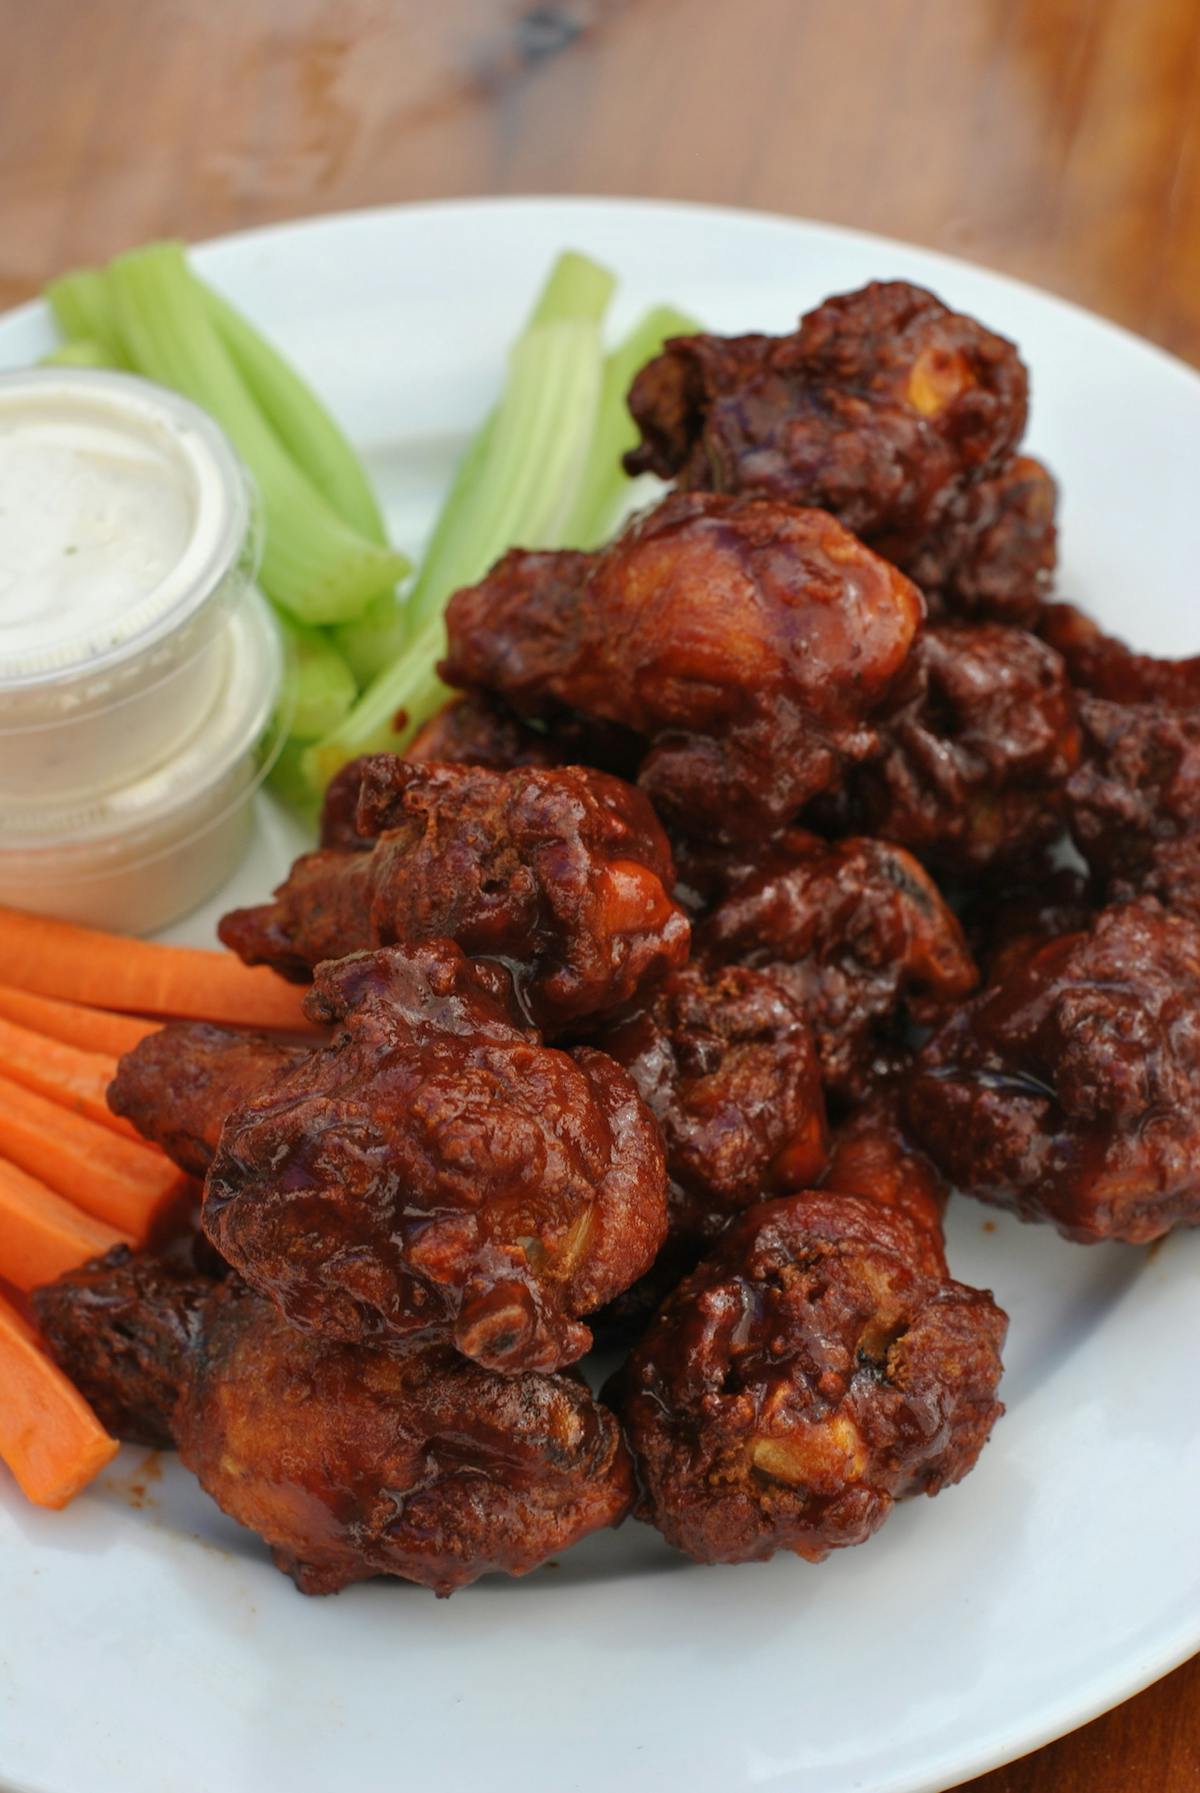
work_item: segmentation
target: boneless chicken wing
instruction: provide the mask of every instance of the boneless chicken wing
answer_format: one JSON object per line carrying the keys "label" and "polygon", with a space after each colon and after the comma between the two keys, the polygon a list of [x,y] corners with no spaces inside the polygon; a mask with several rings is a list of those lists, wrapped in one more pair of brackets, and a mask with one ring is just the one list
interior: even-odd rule
{"label": "boneless chicken wing", "polygon": [[637,781],[664,817],[682,832],[741,840],[780,830],[809,798],[839,782],[847,766],[874,749],[870,718],[903,665],[924,609],[920,594],[901,574],[864,548],[829,515],[759,499],[681,493],[643,515],[609,546],[593,554],[509,552],[480,584],[455,594],[448,611],[449,654],[442,671],[451,684],[498,693],[521,716],[550,718],[567,710],[633,730],[646,744]]}
{"label": "boneless chicken wing", "polygon": [[921,547],[970,483],[999,473],[1022,439],[1027,411],[1027,374],[1013,345],[912,284],[873,281],[861,290],[829,299],[804,317],[794,335],[724,339],[707,335],[675,339],[637,375],[628,404],[644,440],[625,459],[630,472],[652,471],[686,489],[758,494],[797,505],[821,507],[901,564]]}
{"label": "boneless chicken wing", "polygon": [[949,1192],[946,1183],[930,1159],[908,1137],[900,1117],[900,1088],[894,1083],[880,1085],[836,1127],[831,1138],[829,1158],[819,1182],[822,1190],[854,1195],[902,1212],[921,1236],[923,1247],[922,1263],[932,1276],[948,1275],[942,1225]]}
{"label": "boneless chicken wing", "polygon": [[1004,954],[993,982],[948,1018],[924,1047],[908,1078],[905,1115],[919,1141],[951,1180],[966,1192],[1034,1220],[1049,1220],[1067,1237],[1084,1242],[1112,1238],[1143,1244],[1178,1226],[1200,1224],[1200,925],[1146,901],[1110,906],[1086,931],[1012,947]]}
{"label": "boneless chicken wing", "polygon": [[[331,846],[300,857],[270,903],[232,912],[221,921],[220,937],[249,963],[268,963],[290,975],[307,977],[318,963],[379,946],[449,936],[468,954],[501,959],[512,969],[521,999],[539,1026],[555,1030],[622,1005],[644,984],[687,958],[689,929],[685,916],[667,895],[674,877],[667,841],[646,799],[637,790],[601,772],[576,767],[495,769],[471,765],[415,765],[388,754],[358,762],[354,828],[370,847]],[[345,840],[348,781],[338,789],[337,836]]]}
{"label": "boneless chicken wing", "polygon": [[1018,455],[995,475],[967,487],[953,502],[943,520],[903,562],[904,569],[926,596],[934,614],[972,621],[988,621],[1030,629],[1038,621],[1053,581],[1057,557],[1057,485],[1046,467],[1030,456]]}
{"label": "boneless chicken wing", "polygon": [[675,1242],[710,1240],[736,1212],[765,1196],[812,1186],[827,1156],[827,1134],[819,1065],[805,1011],[778,975],[739,967],[710,967],[699,961],[670,976],[646,1005],[604,1031],[596,1043],[626,1068],[663,1132],[668,1172],[671,1234]]}
{"label": "boneless chicken wing", "polygon": [[595,1049],[552,1050],[516,1015],[508,975],[500,966],[470,961],[449,941],[429,941],[408,949],[384,949],[320,966],[308,1007],[337,1028],[329,1047],[317,1049],[227,1119],[207,1179],[202,1223],[216,1248],[251,1285],[272,1297],[292,1323],[314,1333],[350,1340],[437,1331],[468,1357],[502,1370],[554,1369],[583,1355],[591,1336],[579,1318],[629,1285],[649,1267],[666,1233],[666,1178],[660,1134],[625,1071]]}
{"label": "boneless chicken wing", "polygon": [[760,1560],[784,1549],[816,1562],[834,1548],[862,1543],[882,1524],[897,1498],[921,1492],[932,1494],[969,1472],[1002,1409],[996,1398],[1006,1320],[989,1295],[931,1273],[928,1243],[904,1213],[854,1195],[807,1192],[762,1203],[735,1219],[710,1254],[665,1302],[612,1387],[636,1459],[641,1493],[637,1511],[679,1548],[703,1563]]}
{"label": "boneless chicken wing", "polygon": [[186,1251],[163,1254],[134,1251],[120,1244],[96,1260],[35,1291],[31,1301],[44,1343],[112,1435],[126,1442],[170,1449],[174,1441],[173,1414],[189,1356],[198,1338],[203,1308],[218,1279],[198,1267]]}
{"label": "boneless chicken wing", "polygon": [[968,993],[977,981],[975,968],[958,924],[931,879],[910,855],[888,843],[855,837],[831,843],[792,829],[775,849],[739,871],[697,932],[698,950],[714,961],[770,968],[790,991],[810,1020],[827,1089],[858,1100],[878,1071],[904,1061],[904,1022],[910,1013],[919,1018]]}
{"label": "boneless chicken wing", "polygon": [[[295,1332],[271,1303],[236,1281],[182,1283],[149,1258],[120,1251],[40,1292],[35,1303],[56,1358],[124,1438],[177,1445],[183,1461],[225,1513],[264,1537],[278,1566],[307,1594],[329,1593],[370,1577],[389,1574],[447,1594],[493,1570],[522,1575],[597,1528],[619,1523],[632,1504],[632,1471],[617,1423],[574,1376],[489,1373],[439,1341],[417,1340],[400,1347],[327,1341]],[[149,1397],[133,1364],[153,1361],[159,1370]],[[153,1432],[137,1416],[148,1397],[152,1401]]]}
{"label": "boneless chicken wing", "polygon": [[177,1164],[191,1175],[203,1178],[211,1162],[225,1117],[267,1085],[275,1075],[302,1060],[306,1049],[282,1044],[260,1035],[248,1034],[200,1022],[178,1022],[149,1035],[121,1059],[106,1096],[112,1112],[131,1121],[143,1136],[162,1147]]}
{"label": "boneless chicken wing", "polygon": [[996,624],[946,625],[926,629],[917,643],[901,690],[878,726],[884,751],[860,772],[854,784],[854,805],[867,830],[899,843],[940,868],[967,876],[1022,857],[1064,830],[1064,783],[1080,759],[1081,743],[1076,703],[1059,657],[1030,633]]}

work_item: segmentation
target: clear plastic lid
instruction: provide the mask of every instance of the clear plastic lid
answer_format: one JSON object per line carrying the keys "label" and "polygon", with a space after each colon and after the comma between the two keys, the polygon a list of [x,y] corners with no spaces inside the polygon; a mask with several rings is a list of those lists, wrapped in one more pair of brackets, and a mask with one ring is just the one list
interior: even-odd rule
{"label": "clear plastic lid", "polygon": [[52,803],[107,792],[171,758],[197,730],[216,697],[221,671],[218,645],[229,617],[252,591],[259,539],[250,484],[221,429],[187,400],[132,376],[92,371],[42,369],[0,376],[0,807],[34,790]]}
{"label": "clear plastic lid", "polygon": [[159,850],[165,837],[174,837],[177,820],[198,805],[207,810],[212,793],[226,792],[232,802],[260,784],[276,758],[286,735],[287,719],[280,707],[285,652],[280,634],[265,599],[255,593],[231,615],[213,646],[219,665],[218,691],[208,713],[179,751],[132,782],[99,796],[51,803],[38,793],[0,803],[0,857],[5,875],[11,875],[18,857],[28,861],[32,871],[44,850],[80,863],[113,854],[129,865]]}

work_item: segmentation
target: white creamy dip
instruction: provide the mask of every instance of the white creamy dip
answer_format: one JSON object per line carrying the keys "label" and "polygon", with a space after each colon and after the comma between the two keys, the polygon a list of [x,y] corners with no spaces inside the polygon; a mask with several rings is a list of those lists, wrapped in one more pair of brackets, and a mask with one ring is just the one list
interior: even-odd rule
{"label": "white creamy dip", "polygon": [[128,375],[88,370],[39,369],[0,375],[0,901],[128,932],[151,930],[189,909],[230,872],[249,835],[254,795],[278,747],[282,649],[269,609],[254,587],[256,538],[249,485],[231,446],[213,420],[177,395]]}
{"label": "white creamy dip", "polygon": [[58,653],[82,642],[101,653],[127,638],[131,618],[180,563],[195,525],[191,494],[162,445],[122,426],[120,418],[85,420],[55,415],[48,406],[25,401],[0,405],[0,656],[12,668],[51,663]]}
{"label": "white creamy dip", "polygon": [[73,798],[114,789],[173,755],[210,713],[223,665],[214,645],[253,580],[253,544],[249,491],[237,459],[216,424],[185,400],[129,375],[44,369],[0,376],[0,803],[36,792],[48,799]]}

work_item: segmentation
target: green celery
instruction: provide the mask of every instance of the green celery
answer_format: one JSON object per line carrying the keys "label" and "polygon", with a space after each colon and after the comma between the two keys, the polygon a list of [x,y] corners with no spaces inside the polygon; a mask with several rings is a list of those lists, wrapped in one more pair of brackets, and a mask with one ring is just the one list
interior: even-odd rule
{"label": "green celery", "polygon": [[333,641],[351,668],[359,685],[364,686],[395,662],[404,650],[410,634],[406,604],[390,591],[378,595],[356,621],[335,627],[331,632]]}
{"label": "green celery", "polygon": [[219,294],[193,274],[218,333],[250,393],[293,459],[347,525],[375,544],[387,545],[382,515],[366,471],[344,433],[310,387],[259,331]]}
{"label": "green celery", "polygon": [[49,283],[45,294],[56,322],[68,344],[76,338],[98,344],[109,358],[105,365],[127,371],[131,365],[124,349],[105,274],[102,270],[85,268],[70,272]]}
{"label": "green celery", "polygon": [[109,348],[92,339],[76,338],[63,343],[55,350],[41,358],[39,365],[50,367],[55,366],[112,370],[119,365],[113,358]]}
{"label": "green celery", "polygon": [[503,551],[517,542],[537,547],[555,546],[575,491],[592,434],[601,381],[600,339],[596,324],[571,320],[540,323],[528,329],[513,348],[504,396],[467,451],[407,604],[412,634],[399,659],[370,684],[345,720],[304,761],[321,788],[345,761],[367,751],[401,750],[411,735],[446,700],[447,692],[434,671],[446,648],[444,609],[453,591],[482,577]]}
{"label": "green celery", "polygon": [[560,253],[540,291],[526,325],[527,330],[548,322],[559,322],[573,319],[600,325],[616,289],[616,278],[610,271],[579,252],[569,250]]}
{"label": "green celery", "polygon": [[487,430],[488,441],[480,454],[469,453],[473,475],[458,492],[464,507],[436,536],[406,603],[414,633],[432,616],[440,616],[452,592],[479,579],[506,549],[518,543],[532,548],[556,546],[586,458],[600,394],[601,352],[598,328],[590,322],[567,320],[537,324],[520,337],[511,351],[506,389]]}
{"label": "green celery", "polygon": [[410,641],[401,659],[365,691],[343,722],[302,756],[302,767],[312,790],[321,792],[344,763],[360,754],[377,751],[401,752],[417,729],[443,706],[449,694],[435,671],[446,650],[445,618],[439,614],[429,619],[420,632]]}
{"label": "green celery", "polygon": [[284,744],[267,778],[268,787],[279,800],[312,824],[315,832],[320,804],[311,783],[304,771],[304,757],[309,750],[305,742],[289,739]]}
{"label": "green celery", "polygon": [[312,624],[345,622],[357,617],[382,590],[394,584],[409,567],[404,556],[365,538],[345,523],[290,456],[257,406],[214,326],[202,293],[191,276],[180,245],[164,242],[120,258],[109,266],[107,281],[120,333],[138,372],[185,394],[216,418],[225,429],[257,483],[266,524],[260,582],[271,597],[300,621]]}
{"label": "green celery", "polygon": [[701,327],[694,319],[669,306],[657,306],[645,314],[626,337],[606,358],[595,430],[583,477],[564,531],[562,545],[580,549],[592,549],[607,541],[620,518],[633,483],[622,467],[622,455],[635,445],[639,435],[627,408],[626,397],[636,373],[659,352],[668,338],[696,333]]}
{"label": "green celery", "polygon": [[288,694],[290,709],[288,720],[289,737],[305,743],[318,739],[337,727],[350,709],[357,695],[357,684],[352,670],[329,637],[322,631],[304,626],[288,618],[281,618],[289,651]]}

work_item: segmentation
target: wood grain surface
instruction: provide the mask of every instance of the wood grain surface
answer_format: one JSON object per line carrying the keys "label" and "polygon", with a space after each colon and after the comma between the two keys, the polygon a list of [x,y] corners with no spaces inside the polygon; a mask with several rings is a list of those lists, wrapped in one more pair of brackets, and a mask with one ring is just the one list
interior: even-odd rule
{"label": "wood grain surface", "polygon": [[[1103,312],[1200,364],[1200,0],[549,0],[0,0],[0,307],[32,295],[51,274],[163,234],[200,238],[266,220],[380,202],[463,194],[544,192],[632,194],[719,201],[838,221],[928,244],[1027,278]],[[1200,1793],[1200,1660],[1075,1735],[971,1784],[973,1793]]]}

